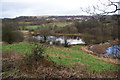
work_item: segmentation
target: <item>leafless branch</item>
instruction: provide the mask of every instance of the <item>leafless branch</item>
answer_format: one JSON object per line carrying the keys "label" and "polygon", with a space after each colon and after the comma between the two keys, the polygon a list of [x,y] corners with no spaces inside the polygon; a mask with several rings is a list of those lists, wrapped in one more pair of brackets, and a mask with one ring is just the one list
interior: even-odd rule
{"label": "leafless branch", "polygon": [[[108,7],[113,6],[115,9],[111,11],[107,11],[106,8],[102,9],[100,9],[99,5],[94,5],[90,7],[90,6],[87,8],[83,10],[81,7],[81,10],[90,14],[97,14],[97,10],[98,11],[102,12],[98,14],[102,15],[107,14],[105,15],[112,13],[114,13],[120,10],[120,8],[118,7],[120,3],[120,2],[116,2],[109,0],[107,1],[111,4],[105,4],[101,2],[103,1],[99,0],[100,4],[101,4],[106,7]],[[91,10],[91,8],[92,8],[92,9]],[[93,11],[92,12],[92,10],[93,10]]]}

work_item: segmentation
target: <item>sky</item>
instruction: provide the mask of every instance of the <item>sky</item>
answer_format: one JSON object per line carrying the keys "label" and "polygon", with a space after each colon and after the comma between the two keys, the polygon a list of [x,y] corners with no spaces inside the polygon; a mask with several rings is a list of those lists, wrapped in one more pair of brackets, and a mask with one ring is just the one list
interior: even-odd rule
{"label": "sky", "polygon": [[[21,16],[36,16],[51,15],[89,15],[89,14],[81,10],[82,9],[80,8],[85,9],[89,6],[98,4],[99,0],[1,0],[0,2],[2,10],[2,18],[13,18]],[[107,3],[107,0],[101,0],[102,3]],[[103,8],[100,4],[98,5]],[[108,8],[111,9],[113,8]]]}

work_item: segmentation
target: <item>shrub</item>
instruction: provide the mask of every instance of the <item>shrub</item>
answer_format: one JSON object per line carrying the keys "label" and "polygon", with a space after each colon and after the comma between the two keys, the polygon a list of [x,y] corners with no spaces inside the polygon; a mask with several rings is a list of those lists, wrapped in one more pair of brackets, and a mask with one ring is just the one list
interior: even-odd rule
{"label": "shrub", "polygon": [[69,47],[69,43],[67,41],[67,39],[66,39],[64,44],[62,45],[65,47]]}
{"label": "shrub", "polygon": [[45,52],[45,46],[44,45],[35,43],[32,47],[32,55],[31,53],[30,58],[32,58],[36,60],[37,61],[44,57],[44,55],[43,55]]}
{"label": "shrub", "polygon": [[13,23],[3,23],[2,30],[2,41],[8,42],[10,44],[14,42],[19,42],[23,41],[24,38],[22,33],[18,31],[17,27],[16,26],[16,25],[11,24]]}

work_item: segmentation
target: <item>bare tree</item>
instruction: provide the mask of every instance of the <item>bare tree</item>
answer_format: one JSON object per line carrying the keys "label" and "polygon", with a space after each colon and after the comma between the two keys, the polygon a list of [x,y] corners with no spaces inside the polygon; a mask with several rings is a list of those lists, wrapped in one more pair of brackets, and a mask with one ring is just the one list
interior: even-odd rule
{"label": "bare tree", "polygon": [[106,15],[112,13],[116,13],[118,11],[119,14],[120,10],[120,0],[114,1],[116,0],[112,1],[114,0],[107,0],[106,3],[104,3],[100,0],[99,0],[97,4],[95,5],[88,6],[88,7],[84,9],[82,7],[81,10],[83,11],[93,15]]}
{"label": "bare tree", "polygon": [[[107,2],[105,3],[104,3],[100,0],[99,0],[97,4],[91,6],[87,6],[89,7],[85,9],[81,8],[81,10],[89,14],[93,15],[97,15],[98,18],[101,19],[99,18],[104,18],[104,16],[102,15],[115,14],[113,17],[117,16],[116,17],[116,24],[114,25],[117,25],[117,30],[116,31],[118,35],[117,39],[118,38],[120,41],[120,0],[103,0]],[[119,14],[116,13],[117,11],[118,13]],[[114,30],[113,28],[112,32]],[[115,33],[110,33],[113,34]]]}
{"label": "bare tree", "polygon": [[47,39],[47,36],[53,35],[54,33],[51,29],[47,28],[42,28],[37,30],[34,32],[41,34],[39,35],[43,36],[44,40],[45,43]]}

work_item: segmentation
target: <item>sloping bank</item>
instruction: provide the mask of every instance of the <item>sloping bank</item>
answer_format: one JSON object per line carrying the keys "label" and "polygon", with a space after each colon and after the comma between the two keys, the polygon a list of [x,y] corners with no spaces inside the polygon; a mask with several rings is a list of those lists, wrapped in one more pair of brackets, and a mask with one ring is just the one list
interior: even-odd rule
{"label": "sloping bank", "polygon": [[[93,70],[91,71],[95,71],[110,70],[114,70],[112,71],[116,70],[115,71],[119,69],[116,69],[115,65],[108,63],[102,61],[97,59],[97,58],[92,55],[86,53],[80,50],[81,45],[80,47],[80,45],[77,45],[69,48],[67,48],[61,47],[51,46],[46,49],[46,54],[49,54],[48,57],[57,64],[59,65],[66,66],[71,66],[76,63],[80,63],[80,64],[84,65],[84,69],[89,71]],[[4,45],[2,49],[4,50],[2,51],[16,51],[22,54],[27,54],[29,55],[32,49],[31,46],[30,48],[28,43],[21,43],[21,44],[5,45]],[[66,57],[67,56],[69,57]]]}

